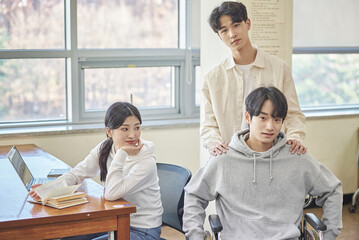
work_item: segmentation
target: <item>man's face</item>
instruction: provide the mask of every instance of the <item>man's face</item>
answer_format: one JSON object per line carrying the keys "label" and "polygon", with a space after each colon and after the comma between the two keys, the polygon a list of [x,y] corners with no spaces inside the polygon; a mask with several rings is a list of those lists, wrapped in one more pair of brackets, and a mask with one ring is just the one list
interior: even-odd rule
{"label": "man's face", "polygon": [[273,117],[272,115],[274,107],[271,100],[266,100],[263,105],[260,114],[257,116],[253,116],[251,120],[247,111],[245,115],[247,122],[250,126],[249,141],[248,145],[254,150],[259,151],[265,151],[271,148],[274,141],[278,135],[281,129],[283,123],[283,119],[279,117]]}
{"label": "man's face", "polygon": [[248,34],[251,24],[250,20],[239,22],[233,22],[231,17],[226,15],[224,15],[219,18],[221,28],[219,29],[218,34],[218,35],[223,42],[233,51],[235,50],[240,51],[246,46],[250,45],[249,37]]}

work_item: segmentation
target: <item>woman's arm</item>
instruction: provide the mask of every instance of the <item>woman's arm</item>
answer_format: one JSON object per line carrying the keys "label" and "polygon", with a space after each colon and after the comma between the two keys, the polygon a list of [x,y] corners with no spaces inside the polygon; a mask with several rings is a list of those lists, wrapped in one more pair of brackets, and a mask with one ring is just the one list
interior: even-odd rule
{"label": "woman's arm", "polygon": [[117,151],[115,156],[109,168],[108,173],[106,178],[105,189],[105,198],[108,200],[115,200],[124,197],[125,195],[132,194],[147,188],[151,186],[155,180],[157,182],[157,171],[156,167],[155,158],[153,154],[149,154],[138,159],[134,158],[133,161],[129,162],[128,170],[124,171],[124,163],[129,153],[121,149]]}
{"label": "woman's arm", "polygon": [[66,181],[68,185],[74,185],[82,183],[84,179],[88,178],[92,178],[98,175],[99,171],[100,171],[99,164],[99,151],[102,144],[102,141],[101,143],[97,145],[94,149],[91,150],[89,154],[84,160],[80,162],[71,170],[60,177],[61,178],[65,178]]}

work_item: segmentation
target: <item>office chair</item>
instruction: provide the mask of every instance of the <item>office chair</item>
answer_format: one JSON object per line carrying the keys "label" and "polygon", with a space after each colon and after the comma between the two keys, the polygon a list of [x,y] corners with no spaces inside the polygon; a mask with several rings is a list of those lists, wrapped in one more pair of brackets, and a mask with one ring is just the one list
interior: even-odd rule
{"label": "office chair", "polygon": [[[306,213],[304,216],[303,224],[303,228],[301,229],[302,235],[300,239],[307,240],[312,240],[317,239],[322,240],[323,238],[323,233],[327,228],[327,226],[317,217],[312,213]],[[210,215],[209,217],[209,221],[211,229],[216,240],[220,239],[219,234],[222,230],[223,228],[218,215]],[[312,197],[310,195],[310,201],[312,201]]]}
{"label": "office chair", "polygon": [[191,172],[186,168],[179,166],[171,164],[161,163],[157,163],[157,172],[159,179],[159,183],[162,203],[163,207],[162,224],[168,226],[177,230],[183,233],[182,226],[182,221],[184,201],[184,187],[189,181],[191,177]]}
{"label": "office chair", "polygon": [[357,197],[358,199],[359,193],[359,187],[354,194],[352,198],[352,206],[350,206],[349,211],[351,213],[355,213],[356,209]]}

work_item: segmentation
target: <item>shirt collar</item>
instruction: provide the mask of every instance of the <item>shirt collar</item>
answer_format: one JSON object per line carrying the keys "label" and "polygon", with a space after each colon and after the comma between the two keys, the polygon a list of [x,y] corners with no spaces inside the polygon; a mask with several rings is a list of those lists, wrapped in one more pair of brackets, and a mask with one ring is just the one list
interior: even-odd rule
{"label": "shirt collar", "polygon": [[257,54],[255,60],[253,64],[253,66],[255,66],[259,68],[264,68],[265,66],[264,53],[256,46],[253,47],[256,48],[257,52]]}
{"label": "shirt collar", "polygon": [[[256,46],[255,45],[253,46],[257,51],[256,57],[253,63],[253,66],[260,68],[264,68],[265,66],[264,55],[262,51]],[[225,61],[224,65],[226,70],[228,70],[235,67],[236,63],[235,64],[234,59],[232,55],[232,53]]]}

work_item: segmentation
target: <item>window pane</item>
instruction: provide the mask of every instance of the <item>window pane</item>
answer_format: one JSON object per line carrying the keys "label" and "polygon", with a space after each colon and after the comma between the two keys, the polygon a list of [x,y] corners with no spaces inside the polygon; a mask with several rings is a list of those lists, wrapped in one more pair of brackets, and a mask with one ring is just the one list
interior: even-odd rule
{"label": "window pane", "polygon": [[359,21],[359,13],[358,15],[359,4],[359,0],[348,0],[344,1],[330,0],[293,0],[293,47],[352,47],[359,46],[359,33],[357,25]]}
{"label": "window pane", "polygon": [[78,44],[79,48],[140,48],[177,48],[178,44],[178,0],[114,0],[110,1],[100,0],[96,1],[90,0],[79,0],[77,9],[78,13]]}
{"label": "window pane", "polygon": [[295,54],[293,57],[293,75],[300,104],[302,107],[313,106],[338,105],[355,104],[359,104],[359,54]]}
{"label": "window pane", "polygon": [[2,0],[0,3],[0,49],[64,49],[64,0],[40,1],[24,1]]}
{"label": "window pane", "polygon": [[107,109],[114,101],[124,101],[131,102],[131,98],[134,105],[141,108],[169,108],[174,107],[174,67],[138,67],[134,68],[117,68],[95,69],[84,69],[85,95],[85,110],[102,110]]}
{"label": "window pane", "polygon": [[201,68],[200,66],[196,66],[195,69],[195,82],[196,80],[195,89],[195,102],[196,106],[199,106],[201,101],[200,102],[201,98],[201,86],[202,88],[201,81]]}
{"label": "window pane", "polygon": [[0,122],[12,122],[46,120],[53,120],[66,119],[66,102],[65,79],[65,59],[14,59],[12,60],[0,60]]}

